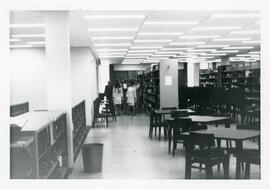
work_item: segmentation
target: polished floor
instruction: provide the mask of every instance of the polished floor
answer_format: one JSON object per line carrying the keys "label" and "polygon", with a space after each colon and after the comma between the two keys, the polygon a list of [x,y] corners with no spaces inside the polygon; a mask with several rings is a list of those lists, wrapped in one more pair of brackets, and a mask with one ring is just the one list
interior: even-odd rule
{"label": "polished floor", "polygon": [[[103,156],[103,163],[102,172],[98,173],[84,173],[81,152],[79,155],[75,163],[73,173],[68,177],[71,179],[184,179],[185,169],[185,155],[184,150],[181,144],[178,146],[175,157],[168,153],[168,143],[164,138],[159,142],[156,136],[151,141],[148,137],[149,121],[149,117],[143,113],[135,116],[119,116],[116,122],[109,121],[109,128],[101,127],[91,129],[84,143],[104,143]],[[251,165],[251,179],[256,179],[260,178],[260,171],[259,166]],[[192,169],[192,179],[205,179],[205,172],[196,169]],[[230,178],[234,178],[235,170],[235,158],[231,155],[230,162]],[[215,166],[214,169],[214,178],[218,179],[223,178],[223,172],[221,167],[220,173]],[[247,141],[243,146],[256,147],[255,142]]]}

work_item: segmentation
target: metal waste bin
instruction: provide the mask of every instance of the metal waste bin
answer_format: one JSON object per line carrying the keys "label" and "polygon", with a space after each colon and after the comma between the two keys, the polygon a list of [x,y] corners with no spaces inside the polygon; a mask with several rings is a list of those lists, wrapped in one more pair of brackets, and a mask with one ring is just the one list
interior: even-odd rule
{"label": "metal waste bin", "polygon": [[88,173],[101,172],[102,168],[103,150],[103,144],[97,143],[86,143],[88,144],[84,144],[81,146],[82,150],[82,155],[84,168],[84,172]]}

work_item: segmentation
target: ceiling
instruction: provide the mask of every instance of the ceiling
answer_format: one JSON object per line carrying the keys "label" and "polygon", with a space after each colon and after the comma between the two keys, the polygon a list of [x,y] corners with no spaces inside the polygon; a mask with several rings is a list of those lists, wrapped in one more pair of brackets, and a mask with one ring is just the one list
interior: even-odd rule
{"label": "ceiling", "polygon": [[[70,42],[72,47],[90,47],[96,57],[113,64],[122,63],[151,63],[166,58],[176,58],[183,62],[190,61],[219,61],[220,58],[226,56],[232,57],[231,61],[259,61],[260,57],[258,51],[260,51],[260,21],[259,12],[251,11],[70,11]],[[41,11],[12,11],[10,14],[10,48],[24,48],[45,47],[45,42],[44,13]],[[44,24],[39,27],[17,27],[11,24]],[[28,36],[34,34],[36,36]]]}

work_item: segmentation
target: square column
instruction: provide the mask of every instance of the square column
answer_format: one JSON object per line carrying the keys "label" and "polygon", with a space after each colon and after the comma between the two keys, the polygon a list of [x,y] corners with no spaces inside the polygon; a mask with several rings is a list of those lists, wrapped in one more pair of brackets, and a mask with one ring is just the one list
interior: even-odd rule
{"label": "square column", "polygon": [[178,60],[176,59],[163,59],[161,60],[160,61],[160,108],[165,107],[178,107],[179,102],[178,95]]}
{"label": "square column", "polygon": [[188,87],[192,87],[199,86],[199,77],[200,63],[188,62],[187,65],[187,83]]}
{"label": "square column", "polygon": [[68,161],[70,169],[73,165],[73,141],[72,132],[73,130],[71,108],[72,110],[71,87],[71,75],[70,52],[70,45],[69,26],[69,22],[68,11],[45,11],[45,36],[46,42],[45,46],[46,50],[46,67],[47,75],[46,81],[47,103],[48,110],[65,110],[67,113],[68,152],[69,162]]}

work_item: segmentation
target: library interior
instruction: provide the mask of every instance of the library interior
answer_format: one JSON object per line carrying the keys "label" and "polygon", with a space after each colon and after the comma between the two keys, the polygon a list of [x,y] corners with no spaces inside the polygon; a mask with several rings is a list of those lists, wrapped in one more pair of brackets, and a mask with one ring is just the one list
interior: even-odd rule
{"label": "library interior", "polygon": [[261,69],[260,24],[261,20],[259,11],[89,11],[85,10],[55,11],[30,10],[26,11],[10,11],[9,35],[10,95],[10,179],[261,179],[261,173],[261,121],[260,94]]}

